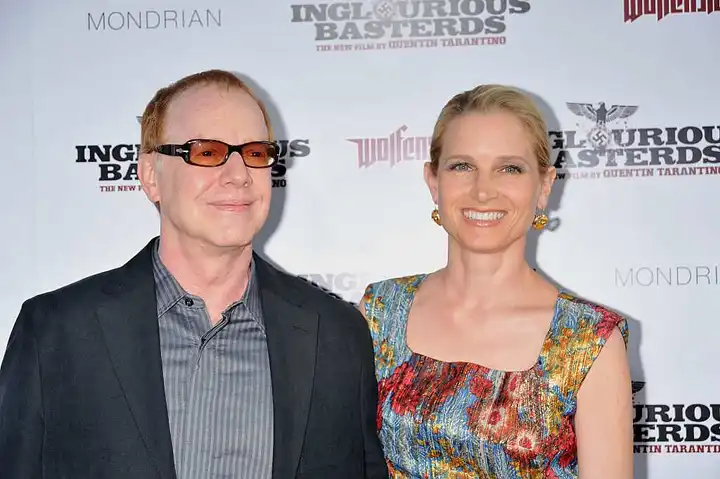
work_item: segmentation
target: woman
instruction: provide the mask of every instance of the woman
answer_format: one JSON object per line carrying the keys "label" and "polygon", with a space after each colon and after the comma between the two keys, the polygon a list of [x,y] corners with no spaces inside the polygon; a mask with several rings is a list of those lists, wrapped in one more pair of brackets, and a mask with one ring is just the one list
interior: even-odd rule
{"label": "woman", "polygon": [[431,218],[448,232],[448,265],[434,273],[391,279],[369,285],[359,307],[368,322],[374,342],[379,389],[378,428],[392,478],[531,478],[632,479],[632,412],[629,370],[626,355],[628,332],[626,319],[607,309],[559,290],[536,273],[524,259],[526,235],[531,226],[540,230],[548,221],[544,212],[555,176],[550,157],[547,129],[538,109],[526,95],[509,87],[488,84],[457,95],[442,110],[433,133],[429,163],[425,165],[424,177],[436,206]]}

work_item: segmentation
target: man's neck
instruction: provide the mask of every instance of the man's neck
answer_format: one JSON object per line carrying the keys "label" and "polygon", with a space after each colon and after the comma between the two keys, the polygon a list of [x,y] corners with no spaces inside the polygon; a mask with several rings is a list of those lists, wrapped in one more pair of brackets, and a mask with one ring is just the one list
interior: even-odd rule
{"label": "man's neck", "polygon": [[213,323],[230,304],[241,299],[249,283],[250,266],[252,261],[252,245],[234,248],[218,248],[199,243],[170,241],[160,236],[158,252],[160,259],[165,266],[182,288],[190,294],[202,298],[205,303]]}

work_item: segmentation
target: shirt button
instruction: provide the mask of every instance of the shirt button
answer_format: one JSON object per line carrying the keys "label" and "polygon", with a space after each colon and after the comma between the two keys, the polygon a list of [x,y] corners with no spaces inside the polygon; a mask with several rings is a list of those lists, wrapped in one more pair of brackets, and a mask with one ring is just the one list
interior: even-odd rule
{"label": "shirt button", "polygon": [[185,298],[184,303],[185,301],[186,306],[190,307],[193,306],[194,302],[191,298]]}

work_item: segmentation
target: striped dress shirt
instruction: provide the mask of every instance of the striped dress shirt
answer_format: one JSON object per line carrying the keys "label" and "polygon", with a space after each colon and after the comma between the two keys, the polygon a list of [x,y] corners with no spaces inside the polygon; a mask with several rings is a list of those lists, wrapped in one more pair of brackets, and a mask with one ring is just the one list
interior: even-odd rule
{"label": "striped dress shirt", "polygon": [[251,265],[250,279],[244,296],[224,311],[220,322],[212,326],[203,300],[184,291],[160,260],[156,244],[153,250],[153,267],[155,279],[163,375],[175,465],[178,479],[271,479],[273,444],[273,401],[266,335],[254,265]]}

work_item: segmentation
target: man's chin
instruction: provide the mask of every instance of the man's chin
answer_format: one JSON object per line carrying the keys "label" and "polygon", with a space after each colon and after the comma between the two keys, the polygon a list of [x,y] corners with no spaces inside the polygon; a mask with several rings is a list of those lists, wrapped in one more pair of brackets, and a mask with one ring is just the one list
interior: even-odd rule
{"label": "man's chin", "polygon": [[183,244],[187,247],[193,249],[198,248],[208,250],[223,250],[242,249],[251,245],[255,236],[252,232],[246,231],[228,232],[229,231],[220,232],[196,231],[179,231],[170,235],[176,238],[172,240],[166,236],[166,241],[170,240],[171,243],[177,243],[181,248]]}
{"label": "man's chin", "polygon": [[206,242],[209,246],[222,249],[242,249],[252,245],[255,235],[245,234],[241,234],[237,235],[225,235],[207,238]]}
{"label": "man's chin", "polygon": [[195,243],[204,248],[225,249],[240,249],[251,245],[260,228],[246,222],[242,224],[236,221],[198,221],[194,224],[186,221],[174,223],[169,221],[162,225],[161,230],[163,235],[172,243]]}

